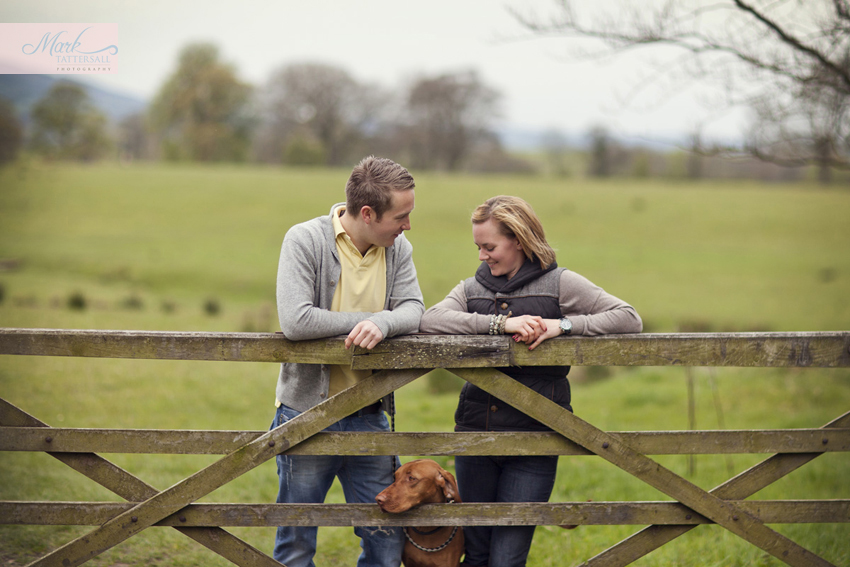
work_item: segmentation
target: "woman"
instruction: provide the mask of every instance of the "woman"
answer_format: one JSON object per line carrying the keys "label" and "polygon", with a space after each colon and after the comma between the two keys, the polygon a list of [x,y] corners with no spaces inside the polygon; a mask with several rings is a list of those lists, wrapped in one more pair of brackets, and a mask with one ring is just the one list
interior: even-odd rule
{"label": "woman", "polygon": [[[496,196],[477,208],[472,215],[473,238],[482,262],[474,276],[458,284],[444,300],[427,310],[420,322],[421,332],[452,334],[510,334],[533,349],[547,339],[564,334],[592,336],[609,333],[632,333],[642,331],[642,321],[633,308],[574,272],[557,267],[555,253],[546,241],[542,225],[530,205],[518,197]],[[556,476],[557,456],[516,457],[460,456],[456,458],[457,481],[464,502],[546,502],[550,497]],[[536,526],[465,527],[466,553],[463,565],[496,567],[525,565]],[[468,382],[462,390],[455,416],[456,431],[545,431],[549,428]],[[522,368],[499,368],[502,372],[571,411],[568,366],[535,366]]]}

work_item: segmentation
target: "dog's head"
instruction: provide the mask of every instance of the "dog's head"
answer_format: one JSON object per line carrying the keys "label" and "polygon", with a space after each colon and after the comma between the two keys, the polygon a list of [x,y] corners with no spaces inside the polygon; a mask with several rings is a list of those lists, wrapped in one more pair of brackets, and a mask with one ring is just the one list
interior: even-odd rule
{"label": "dog's head", "polygon": [[394,483],[376,496],[376,500],[382,511],[390,513],[398,513],[406,511],[420,504],[427,503],[439,503],[451,501],[461,502],[457,484],[452,474],[442,468],[435,461],[428,459],[422,459],[405,463],[395,473]]}

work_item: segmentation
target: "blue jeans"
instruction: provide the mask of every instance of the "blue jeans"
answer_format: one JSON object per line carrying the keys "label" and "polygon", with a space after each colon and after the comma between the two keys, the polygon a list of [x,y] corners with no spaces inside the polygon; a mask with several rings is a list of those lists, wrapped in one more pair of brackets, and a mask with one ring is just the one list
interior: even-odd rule
{"label": "blue jeans", "polygon": [[[335,477],[340,479],[347,503],[375,503],[375,496],[393,482],[395,460],[393,456],[338,456],[278,455],[276,459],[279,479],[278,503],[323,503]],[[401,528],[379,527],[355,527],[355,534],[360,537],[362,550],[357,563],[358,567],[399,567],[404,543],[404,536]],[[278,526],[273,558],[289,567],[314,567],[313,559],[316,549],[317,527]],[[337,432],[352,431],[381,432],[390,430],[386,416],[382,412],[358,417],[346,417],[324,430]],[[282,404],[277,410],[272,428],[277,427],[301,413]]]}
{"label": "blue jeans", "polygon": [[[553,489],[556,476],[558,457],[539,456],[525,457],[503,456],[457,456],[455,462],[458,484],[461,497],[464,502],[547,502]],[[464,528],[465,544],[465,556],[464,563],[472,566],[511,567],[525,566],[536,526],[473,526]]]}

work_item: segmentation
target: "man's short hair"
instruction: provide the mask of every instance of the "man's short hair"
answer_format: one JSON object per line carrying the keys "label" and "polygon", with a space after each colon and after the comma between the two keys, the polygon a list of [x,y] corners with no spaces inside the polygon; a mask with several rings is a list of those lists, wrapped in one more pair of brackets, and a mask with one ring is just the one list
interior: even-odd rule
{"label": "man's short hair", "polygon": [[389,159],[372,156],[367,156],[353,170],[346,185],[346,210],[352,214],[358,214],[362,207],[367,206],[371,207],[375,213],[378,220],[391,206],[392,191],[403,191],[415,188],[414,179],[407,169]]}

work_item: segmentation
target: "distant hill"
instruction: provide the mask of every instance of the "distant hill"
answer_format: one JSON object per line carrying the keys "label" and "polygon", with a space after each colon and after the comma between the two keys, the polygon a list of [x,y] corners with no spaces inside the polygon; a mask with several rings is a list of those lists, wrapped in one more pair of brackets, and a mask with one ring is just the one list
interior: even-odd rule
{"label": "distant hill", "polygon": [[[560,138],[560,143],[566,148],[577,150],[589,150],[591,140],[588,132],[564,131],[537,129],[518,126],[503,126],[496,129],[496,133],[504,147],[511,151],[526,152],[543,150],[552,143],[548,138],[554,135]],[[610,139],[623,147],[630,148],[636,148],[640,147],[662,152],[666,152],[687,146],[689,140],[685,137],[651,138],[609,132]]]}
{"label": "distant hill", "polygon": [[[543,130],[511,125],[506,125],[496,128],[496,134],[505,148],[512,151],[536,151],[545,145],[546,136],[550,134]],[[568,133],[560,132],[562,144],[566,147],[573,148],[581,148],[585,147],[587,143],[586,136],[572,132]]]}
{"label": "distant hill", "polygon": [[7,74],[0,74],[0,97],[10,100],[25,124],[29,121],[29,112],[32,105],[44,96],[57,81],[66,81],[74,83],[84,88],[88,93],[93,105],[106,115],[111,120],[117,122],[129,115],[142,111],[147,107],[147,102],[137,97],[117,93],[76,80],[65,77],[60,78],[47,75],[23,74],[19,75]]}

